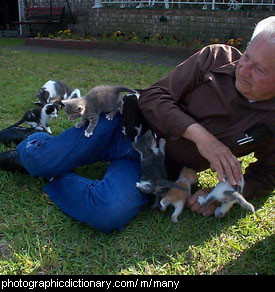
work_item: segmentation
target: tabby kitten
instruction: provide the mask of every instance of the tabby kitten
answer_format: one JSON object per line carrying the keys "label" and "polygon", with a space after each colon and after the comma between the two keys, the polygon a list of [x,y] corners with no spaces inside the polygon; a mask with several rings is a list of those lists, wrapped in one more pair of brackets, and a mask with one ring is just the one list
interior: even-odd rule
{"label": "tabby kitten", "polygon": [[64,109],[68,117],[68,119],[72,121],[80,117],[80,121],[74,127],[78,128],[82,127],[87,120],[89,123],[84,134],[86,137],[90,137],[93,133],[94,129],[97,125],[100,113],[105,113],[108,120],[112,120],[115,115],[117,111],[121,111],[122,104],[122,100],[119,95],[121,92],[125,92],[136,93],[136,91],[122,86],[116,86],[102,85],[93,88],[86,96],[77,99],[63,100],[62,103],[65,107]]}
{"label": "tabby kitten", "polygon": [[155,202],[152,208],[160,208],[160,200],[165,196],[168,189],[172,187],[182,190],[186,190],[186,188],[176,184],[177,183],[172,182],[167,179],[167,173],[165,165],[165,140],[161,138],[158,144],[150,129],[145,134],[140,137],[136,142],[132,142],[133,147],[141,154],[141,177],[140,181],[136,183],[136,186],[141,192],[155,195]]}

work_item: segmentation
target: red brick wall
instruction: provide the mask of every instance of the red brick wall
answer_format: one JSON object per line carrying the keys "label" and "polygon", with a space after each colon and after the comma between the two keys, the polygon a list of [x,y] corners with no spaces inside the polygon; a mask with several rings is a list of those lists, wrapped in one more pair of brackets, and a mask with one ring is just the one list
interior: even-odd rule
{"label": "red brick wall", "polygon": [[[119,30],[122,32],[128,33],[133,31],[140,35],[145,35],[149,33],[154,34],[158,33],[178,36],[187,38],[199,38],[207,42],[211,38],[217,38],[220,40],[227,40],[231,38],[236,38],[241,37],[248,41],[257,22],[273,13],[268,11],[234,11],[220,10],[214,11],[210,10],[190,9],[126,9],[104,8],[102,9],[91,9],[88,11],[88,22],[83,20],[87,17],[79,18],[78,31],[85,31],[94,35],[98,33],[109,33]],[[166,17],[167,22],[160,22],[161,17]]]}
{"label": "red brick wall", "polygon": [[[248,41],[257,22],[270,15],[275,15],[275,12],[256,10],[246,10],[230,11],[221,9],[219,10],[202,10],[199,8],[165,9],[129,9],[111,8],[91,9],[95,2],[91,0],[71,0],[69,1],[76,25],[69,24],[69,27],[74,30],[76,34],[91,34],[91,35],[111,33],[118,30],[127,33],[134,31],[139,35],[143,35],[161,33],[188,39],[197,38],[207,41],[211,38],[217,38],[223,42],[231,38],[236,38],[240,37]],[[65,24],[71,21],[66,0],[52,0],[54,6],[65,6],[66,10]],[[49,0],[27,0],[29,6],[49,6]],[[161,17],[166,17],[168,22],[160,22]],[[24,0],[20,0],[23,12]]]}

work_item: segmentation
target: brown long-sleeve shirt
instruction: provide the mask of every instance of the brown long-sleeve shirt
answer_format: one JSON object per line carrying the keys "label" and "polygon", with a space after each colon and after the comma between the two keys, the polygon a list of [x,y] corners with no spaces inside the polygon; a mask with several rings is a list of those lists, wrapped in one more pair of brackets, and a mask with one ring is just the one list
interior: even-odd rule
{"label": "brown long-sleeve shirt", "polygon": [[[251,102],[237,91],[235,87],[235,70],[241,54],[237,49],[224,45],[213,45],[204,48],[179,65],[173,70],[142,93],[139,100],[139,106],[146,120],[158,135],[166,138],[166,154],[168,171],[175,178],[183,166],[191,167],[199,171],[209,168],[209,162],[201,156],[194,143],[181,137],[187,127],[194,123],[199,123],[229,148],[237,158],[253,152],[258,161],[250,164],[245,173],[245,186],[244,193],[245,197],[258,196],[273,192],[275,185],[275,97],[269,100],[257,102]],[[267,126],[273,136],[261,137],[257,140],[241,145],[237,141],[243,138],[249,128],[263,124]]]}

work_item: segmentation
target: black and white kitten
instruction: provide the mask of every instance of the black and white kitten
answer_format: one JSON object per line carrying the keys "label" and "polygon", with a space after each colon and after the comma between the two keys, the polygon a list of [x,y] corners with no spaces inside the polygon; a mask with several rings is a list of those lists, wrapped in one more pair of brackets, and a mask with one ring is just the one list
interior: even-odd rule
{"label": "black and white kitten", "polygon": [[42,106],[53,101],[59,101],[73,98],[77,98],[81,97],[80,89],[76,89],[72,90],[68,85],[63,82],[58,81],[54,80],[48,80],[39,90],[39,92],[37,96],[39,100],[39,102],[35,102],[36,105],[42,105]]}
{"label": "black and white kitten", "polygon": [[123,128],[122,130],[123,134],[131,140],[131,142],[137,142],[137,141],[142,135],[146,133],[149,128],[149,127],[142,115],[140,110],[138,106],[138,101],[140,94],[141,90],[137,90],[137,92],[133,94],[128,94],[123,97],[123,103],[121,112],[122,116]]}
{"label": "black and white kitten", "polygon": [[141,177],[140,181],[136,183],[136,186],[141,192],[149,194],[153,194],[156,196],[155,201],[153,208],[160,208],[160,201],[166,194],[167,190],[171,187],[186,190],[186,189],[167,179],[167,173],[165,165],[165,141],[162,137],[157,144],[157,142],[152,133],[150,129],[135,142],[132,142],[133,147],[140,153],[141,157]]}
{"label": "black and white kitten", "polygon": [[47,104],[40,108],[34,108],[27,111],[25,113],[22,118],[16,123],[9,127],[14,127],[19,125],[23,123],[25,123],[29,125],[33,128],[40,130],[44,130],[51,134],[52,133],[50,128],[47,123],[50,120],[57,117],[58,115],[59,106],[60,105],[52,103],[54,104],[49,103],[51,104]]}
{"label": "black and white kitten", "polygon": [[229,211],[235,203],[239,204],[241,206],[246,209],[250,210],[251,212],[255,212],[254,206],[250,203],[246,201],[242,194],[244,186],[244,180],[242,177],[241,185],[237,186],[232,186],[228,181],[224,182],[219,182],[216,186],[206,197],[200,195],[197,200],[201,206],[205,206],[209,205],[212,201],[217,201],[221,203],[220,207],[216,208],[215,213],[215,217],[220,218],[224,217]]}

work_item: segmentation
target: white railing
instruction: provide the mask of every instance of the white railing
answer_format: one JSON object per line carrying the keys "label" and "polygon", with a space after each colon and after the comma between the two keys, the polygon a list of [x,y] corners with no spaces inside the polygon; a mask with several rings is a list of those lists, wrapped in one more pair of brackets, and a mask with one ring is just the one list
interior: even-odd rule
{"label": "white railing", "polygon": [[273,7],[275,7],[275,0],[95,0],[95,4],[92,8],[100,8],[111,5],[116,5],[121,8],[125,8],[129,7],[134,8],[142,8],[158,6],[162,6],[167,9],[177,6],[180,8],[186,5],[203,5],[203,9],[207,9],[211,8],[213,11],[221,6],[225,7],[229,10],[237,10],[244,6],[253,6],[255,7],[268,6],[270,10],[273,10]]}

